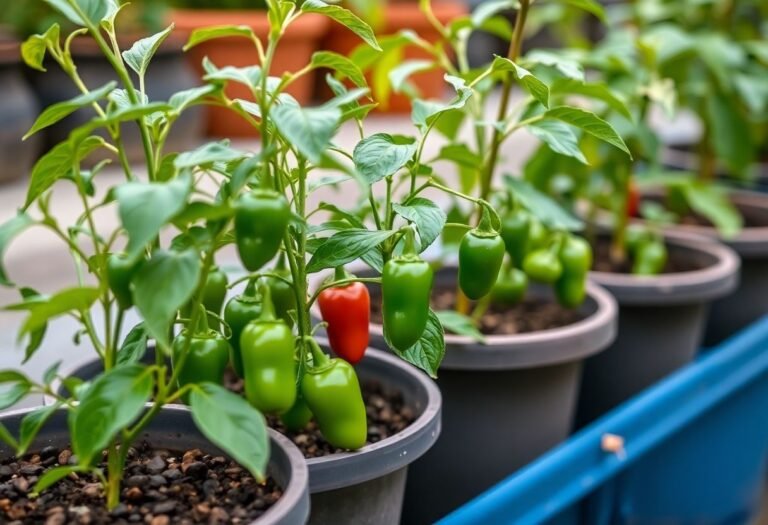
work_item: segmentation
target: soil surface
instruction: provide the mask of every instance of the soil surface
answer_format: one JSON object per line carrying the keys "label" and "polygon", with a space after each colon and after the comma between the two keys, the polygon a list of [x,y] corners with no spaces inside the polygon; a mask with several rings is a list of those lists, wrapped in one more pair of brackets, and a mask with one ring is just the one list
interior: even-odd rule
{"label": "soil surface", "polygon": [[[182,452],[155,449],[144,441],[130,451],[122,488],[121,503],[111,512],[106,509],[104,495],[99,480],[89,475],[72,474],[34,499],[28,496],[40,476],[50,469],[60,465],[76,464],[71,450],[48,447],[36,454],[30,454],[19,460],[12,459],[0,464],[0,522],[10,525],[115,524],[147,524],[151,525],[249,523],[258,518],[282,497],[281,489],[270,479],[262,486],[245,470],[225,457],[207,455],[196,449]],[[106,471],[106,463],[99,465]]]}
{"label": "soil surface", "polygon": [[[600,238],[594,248],[594,257],[593,270],[600,272],[624,274],[632,274],[632,263],[629,259],[621,263],[610,260],[610,240],[606,238]],[[699,262],[687,257],[685,252],[670,249],[668,252],[668,259],[662,274],[673,274],[701,270],[703,267]]]}
{"label": "soil surface", "polygon": [[[367,443],[375,443],[401,432],[416,420],[417,414],[412,408],[406,405],[402,393],[387,389],[378,381],[361,381],[361,388],[366,407],[368,426],[368,432]],[[316,423],[312,420],[304,431],[298,432],[292,432],[287,430],[277,416],[267,416],[269,426],[290,438],[307,458],[321,457],[338,453],[346,451],[335,447],[325,441]],[[230,368],[225,375],[224,383],[227,388],[238,393],[243,393],[243,383]]]}
{"label": "soil surface", "polygon": [[[513,306],[501,306],[491,305],[482,318],[480,322],[479,330],[485,335],[508,335],[528,333],[559,328],[573,324],[584,319],[584,315],[577,310],[566,309],[552,299],[528,297],[518,304]],[[456,289],[452,287],[441,287],[436,285],[433,291],[431,303],[433,310],[439,311],[455,309],[456,301]],[[371,321],[379,325],[383,322],[380,297],[376,297],[372,293],[371,308]]]}

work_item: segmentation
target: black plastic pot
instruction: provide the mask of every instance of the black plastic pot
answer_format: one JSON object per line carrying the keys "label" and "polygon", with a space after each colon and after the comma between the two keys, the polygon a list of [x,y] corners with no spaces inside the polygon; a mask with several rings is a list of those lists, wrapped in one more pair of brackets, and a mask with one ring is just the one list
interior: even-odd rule
{"label": "black plastic pot", "polygon": [[[378,350],[368,349],[363,360],[355,366],[361,381],[377,381],[386,389],[401,392],[407,405],[415,411],[417,418],[410,426],[396,435],[356,451],[307,460],[312,506],[310,523],[333,525],[347,523],[370,525],[387,525],[399,522],[403,505],[406,477],[409,465],[421,457],[435,442],[440,434],[442,402],[440,392],[432,380],[392,355]],[[96,376],[102,369],[101,361],[93,360],[61,374],[65,377],[72,376],[87,380]],[[154,363],[154,352],[149,351],[144,359]],[[319,340],[324,347],[326,342]]]}
{"label": "black plastic pot", "polygon": [[670,258],[684,259],[691,262],[698,270],[647,277],[591,271],[590,278],[605,287],[619,303],[619,320],[618,337],[606,351],[591,357],[585,363],[579,402],[577,424],[583,426],[692,360],[697,352],[702,338],[709,307],[713,300],[726,296],[737,287],[739,272],[739,259],[731,249],[701,238],[666,237]]}
{"label": "black plastic pot", "polygon": [[24,77],[20,58],[19,43],[10,41],[4,41],[0,34],[0,84],[2,91],[0,98],[0,183],[15,180],[28,175],[38,153],[41,139],[36,135],[23,142],[20,138],[31,128],[37,116],[38,106],[32,91]]}
{"label": "black plastic pot", "polygon": [[[486,344],[480,344],[468,337],[446,335],[447,350],[437,382],[443,395],[443,431],[435,446],[410,468],[402,523],[424,524],[433,522],[478,494],[566,438],[571,432],[582,361],[606,348],[615,336],[617,306],[611,296],[598,286],[589,284],[588,299],[581,308],[583,320],[567,327],[528,334],[486,337]],[[456,281],[456,268],[444,268],[436,274],[436,284],[453,285]],[[372,344],[385,347],[381,325],[371,325]],[[551,297],[551,291],[534,287],[530,293]]]}
{"label": "black plastic pot", "polygon": [[[308,486],[308,472],[306,464],[299,450],[286,437],[269,429],[271,450],[268,472],[283,490],[283,496],[262,517],[252,523],[256,525],[300,525],[306,523],[309,515],[310,505]],[[150,424],[142,438],[158,448],[177,450],[199,449],[208,453],[226,455],[206,439],[197,429],[188,410],[180,406],[167,406]],[[53,415],[40,432],[30,450],[39,450],[47,446],[65,447],[69,445],[69,439],[66,410],[62,409]],[[31,410],[23,410],[0,415],[0,422],[8,428],[13,435],[18,435],[22,419]],[[13,456],[13,451],[3,443],[0,447],[0,458],[4,459]]]}
{"label": "black plastic pot", "polygon": [[[174,93],[199,85],[199,80],[190,67],[181,49],[181,42],[171,37],[157,52],[146,74],[146,92],[150,101],[167,101]],[[89,40],[76,39],[73,45],[73,53],[79,74],[90,89],[95,89],[117,79],[117,75],[95,45]],[[80,94],[70,78],[55,64],[50,64],[46,72],[31,72],[30,78],[40,105],[44,107],[72,98]],[[165,151],[183,151],[195,146],[202,140],[204,124],[202,107],[193,107],[186,110],[175,123],[166,143]],[[93,108],[88,107],[77,111],[45,131],[46,147],[50,147],[66,139],[72,130],[94,118]],[[144,152],[136,124],[128,123],[121,127],[124,142],[130,160],[136,162],[144,160]],[[132,41],[127,41],[122,45],[129,46]]]}

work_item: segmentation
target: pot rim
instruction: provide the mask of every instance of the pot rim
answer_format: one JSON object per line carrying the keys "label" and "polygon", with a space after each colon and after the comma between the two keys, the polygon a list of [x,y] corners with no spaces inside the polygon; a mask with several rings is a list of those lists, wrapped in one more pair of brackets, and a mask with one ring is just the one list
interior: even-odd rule
{"label": "pot rim", "polygon": [[739,282],[740,260],[737,254],[729,247],[713,241],[707,237],[664,231],[666,245],[706,254],[717,260],[714,264],[698,270],[649,276],[590,271],[590,278],[602,285],[612,293],[621,305],[669,306],[705,302],[722,297],[735,290]]}
{"label": "pot rim", "polygon": [[[270,450],[277,446],[287,459],[290,466],[290,481],[283,489],[283,493],[279,500],[259,518],[251,523],[255,525],[264,524],[305,523],[309,516],[310,506],[308,486],[309,486],[309,470],[302,454],[296,446],[286,437],[270,428],[267,428],[270,441]],[[192,415],[188,407],[181,405],[165,405],[157,417],[162,417],[163,412],[174,414],[180,417],[188,417],[192,422]],[[41,407],[32,407],[5,412],[0,414],[0,422],[5,422],[9,419],[18,417],[19,421],[26,415]],[[211,449],[221,450],[201,434],[199,435],[211,444]],[[67,412],[67,407],[60,407],[59,412]],[[179,440],[183,442],[184,434],[180,434]],[[274,456],[270,453],[270,463]],[[153,406],[150,402],[146,406]]]}

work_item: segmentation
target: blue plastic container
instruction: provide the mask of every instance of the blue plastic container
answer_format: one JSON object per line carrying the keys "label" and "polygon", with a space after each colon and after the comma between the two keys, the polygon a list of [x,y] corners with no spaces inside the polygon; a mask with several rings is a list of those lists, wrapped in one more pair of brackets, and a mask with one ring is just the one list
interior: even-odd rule
{"label": "blue plastic container", "polygon": [[[765,318],[689,366],[631,400],[583,430],[565,443],[443,519],[440,525],[487,524],[673,525],[746,524],[755,513],[765,489],[768,448],[768,318]],[[605,434],[622,436],[625,448],[618,453],[604,451],[602,445]]]}

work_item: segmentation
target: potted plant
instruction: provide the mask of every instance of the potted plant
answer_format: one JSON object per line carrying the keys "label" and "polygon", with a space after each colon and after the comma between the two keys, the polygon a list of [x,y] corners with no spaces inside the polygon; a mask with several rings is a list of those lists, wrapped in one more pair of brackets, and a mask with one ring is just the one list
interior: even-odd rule
{"label": "potted plant", "polygon": [[[201,75],[207,74],[202,63],[206,57],[219,66],[245,67],[264,63],[263,50],[269,37],[270,23],[268,19],[265,0],[170,0],[172,8],[169,16],[181,33],[188,35],[198,28],[221,25],[242,25],[250,28],[261,42],[262,54],[247,40],[235,38],[225,38],[208,41],[191,49],[188,55],[194,68]],[[304,16],[291,25],[272,63],[271,73],[278,75],[297,72],[308,63],[312,54],[320,48],[320,44],[329,27],[327,19],[321,16]],[[209,136],[226,137],[247,137],[257,135],[257,130],[248,122],[232,112],[220,107],[208,107],[207,128]],[[306,104],[312,100],[314,87],[314,73],[301,76],[290,86],[289,93],[301,103]],[[228,99],[253,101],[253,96],[244,85],[232,85],[227,88]]]}
{"label": "potted plant", "polygon": [[[594,228],[588,234],[597,253],[592,279],[606,287],[619,301],[619,335],[609,350],[586,361],[580,395],[578,423],[585,424],[694,358],[701,342],[710,303],[730,293],[737,284],[739,263],[732,250],[704,239],[688,239],[668,233],[669,216],[650,201],[641,203],[639,187],[650,182],[650,173],[658,171],[659,142],[646,117],[653,106],[670,108],[675,94],[671,82],[655,69],[655,49],[630,30],[618,29],[609,32],[606,38],[592,50],[571,55],[613,89],[614,97],[603,97],[602,115],[620,129],[633,154],[634,162],[604,147],[587,135],[580,139],[581,149],[589,154],[581,158],[540,148],[526,164],[525,177],[542,190],[576,207],[578,203]],[[730,205],[710,188],[688,184],[686,191],[706,202],[710,214],[726,213]],[[630,224],[642,215],[646,217],[644,224]],[[600,214],[601,210],[608,213],[607,222]]]}
{"label": "potted plant", "polygon": [[[177,35],[171,35],[156,52],[155,59],[156,68],[149,72],[145,80],[146,93],[150,99],[167,100],[175,93],[195,86],[194,72],[186,63],[181,48],[181,38]],[[53,23],[59,24],[66,33],[78,27],[45,2],[24,2],[9,5],[8,17],[19,37],[23,39],[35,33],[42,33]],[[157,3],[140,0],[121,7],[123,22],[119,45],[127,48],[135,41],[161,29],[162,13]],[[28,76],[40,106],[47,107],[82,94],[82,89],[72,84],[67,76],[50,59],[42,65],[50,72],[29,71]],[[85,85],[91,88],[104,85],[113,78],[112,69],[92,40],[86,37],[72,39],[71,51],[76,58],[79,73]],[[203,126],[201,108],[192,108],[181,116],[180,124],[167,139],[168,148],[178,150],[188,149],[198,144],[202,137]],[[92,116],[87,109],[76,111],[47,129],[35,139],[43,140],[46,151],[64,140],[74,128],[87,122]],[[133,162],[139,162],[144,157],[141,139],[134,129],[128,129],[123,135],[127,158]],[[105,154],[93,156],[93,162],[104,160]]]}
{"label": "potted plant", "polygon": [[[6,129],[0,140],[0,165],[4,166],[0,172],[0,181],[4,182],[16,180],[27,174],[36,157],[40,144],[37,139],[23,145],[18,139],[34,121],[37,110],[37,103],[29,86],[23,77],[19,55],[19,43],[9,29],[0,25],[0,82],[5,87],[4,96],[0,102],[0,117]],[[6,21],[4,16],[0,16],[0,23]]]}
{"label": "potted plant", "polygon": [[[7,408],[29,394],[47,394],[56,402],[31,411],[7,414],[1,418],[3,481],[8,503],[1,509],[3,521],[83,521],[104,523],[142,520],[167,523],[169,519],[227,521],[230,515],[251,523],[305,523],[309,511],[307,466],[292,443],[268,429],[260,411],[216,382],[215,376],[194,377],[189,374],[200,358],[198,337],[221,348],[223,337],[205,328],[204,283],[212,273],[214,257],[234,213],[221,214],[209,240],[183,244],[203,208],[227,207],[228,199],[189,202],[192,194],[204,191],[195,175],[211,159],[194,152],[164,154],[165,139],[185,108],[216,92],[216,85],[177,93],[167,102],[147,101],[144,80],[155,53],[172,28],[137,41],[124,52],[116,45],[119,4],[108,0],[88,4],[69,0],[51,4],[78,29],[64,36],[57,24],[23,42],[21,55],[31,68],[42,69],[47,57],[61,67],[84,94],[45,109],[27,133],[38,133],[80,108],[91,107],[95,116],[44,155],[32,169],[26,198],[15,217],[0,226],[3,252],[10,241],[34,226],[54,233],[71,252],[77,278],[76,284],[48,295],[14,282],[4,270],[0,272],[2,286],[18,288],[22,299],[5,309],[27,312],[18,335],[27,339],[26,358],[32,357],[45,337],[50,321],[66,314],[76,319],[81,327],[74,340],[86,340],[101,359],[102,371],[88,383],[59,375],[60,362],[51,365],[39,383],[17,370],[4,370],[0,376],[4,388],[1,408]],[[122,89],[114,81],[89,91],[80,75],[71,50],[75,36],[87,33],[94,39],[123,85]],[[69,225],[51,205],[51,194],[64,184],[73,184],[82,203],[81,214]],[[145,180],[127,163],[122,131],[136,124],[145,144]],[[171,337],[178,310],[189,304],[178,341],[172,368],[160,357],[171,354]],[[126,309],[135,304],[143,323],[121,343],[121,326]],[[113,158],[119,163],[126,180],[104,189],[100,175]],[[134,357],[150,335],[161,350],[155,363],[141,364]],[[99,210],[110,208],[121,216],[121,225],[110,232],[96,227]],[[112,158],[87,171],[82,162],[97,150],[107,150]],[[160,230],[168,231],[172,220],[181,233],[173,244],[159,238]],[[189,400],[189,409],[167,407],[183,398]],[[60,378],[66,392],[56,392],[51,385]]]}
{"label": "potted plant", "polygon": [[[374,99],[379,105],[377,110],[395,113],[408,113],[411,109],[411,97],[402,91],[408,91],[419,98],[444,100],[447,95],[442,68],[433,63],[433,56],[415,41],[403,46],[403,40],[410,33],[415,33],[423,40],[433,45],[445,41],[446,35],[441,34],[430,18],[434,18],[442,26],[465,16],[468,8],[464,0],[444,0],[433,2],[431,14],[427,15],[420,8],[419,2],[414,0],[345,0],[344,4],[372,26],[379,38],[383,51],[372,56],[369,50],[361,45],[353,33],[340,26],[332,26],[326,38],[327,43],[325,47],[342,55],[352,56],[359,55],[358,63],[367,74]],[[405,60],[421,66],[412,72],[407,85],[399,85],[389,76]]]}
{"label": "potted plant", "polygon": [[[665,151],[665,162],[676,170],[671,177],[657,179],[663,191],[649,196],[651,200],[663,199],[664,208],[674,215],[675,230],[703,235],[724,242],[742,257],[742,280],[737,292],[714,303],[704,343],[711,347],[762,316],[768,307],[764,293],[768,288],[768,276],[764,270],[768,254],[768,226],[766,219],[768,202],[763,194],[730,188],[750,187],[753,181],[761,185],[762,157],[765,146],[765,113],[768,106],[768,92],[764,88],[765,71],[768,64],[760,43],[765,37],[765,29],[757,22],[766,11],[762,2],[743,2],[731,9],[721,9],[712,3],[681,11],[682,4],[670,3],[653,19],[642,18],[642,9],[633,14],[642,25],[641,36],[658,50],[658,67],[661,73],[675,82],[681,106],[695,115],[702,129],[698,142],[673,145]],[[700,198],[710,199],[717,192],[730,205],[713,207]],[[727,182],[731,187],[719,187]]]}

